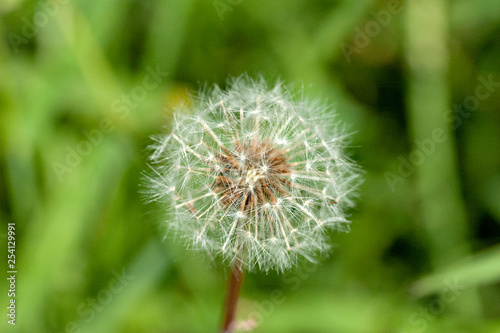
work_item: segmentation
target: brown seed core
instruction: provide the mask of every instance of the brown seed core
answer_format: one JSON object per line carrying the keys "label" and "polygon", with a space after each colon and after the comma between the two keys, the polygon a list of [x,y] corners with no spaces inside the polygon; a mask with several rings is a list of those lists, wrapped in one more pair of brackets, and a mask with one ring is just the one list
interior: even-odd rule
{"label": "brown seed core", "polygon": [[250,143],[235,143],[234,150],[238,155],[226,150],[215,157],[218,165],[220,166],[219,170],[212,170],[218,174],[212,186],[217,193],[222,193],[221,198],[222,204],[226,206],[235,206],[239,207],[239,211],[246,211],[255,209],[268,203],[275,204],[280,196],[286,196],[286,191],[282,188],[288,182],[283,175],[290,173],[290,167],[287,160],[286,150],[277,148],[268,141],[258,141],[254,140]]}

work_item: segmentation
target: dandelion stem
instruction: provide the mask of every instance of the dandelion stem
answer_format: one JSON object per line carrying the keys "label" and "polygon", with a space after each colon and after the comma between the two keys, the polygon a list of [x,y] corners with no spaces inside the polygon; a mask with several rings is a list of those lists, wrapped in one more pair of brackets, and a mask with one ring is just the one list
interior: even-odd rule
{"label": "dandelion stem", "polygon": [[231,275],[226,298],[225,309],[225,317],[223,326],[222,333],[231,333],[235,331],[235,323],[234,319],[236,313],[237,303],[244,275],[244,273],[241,268],[237,263],[231,270]]}

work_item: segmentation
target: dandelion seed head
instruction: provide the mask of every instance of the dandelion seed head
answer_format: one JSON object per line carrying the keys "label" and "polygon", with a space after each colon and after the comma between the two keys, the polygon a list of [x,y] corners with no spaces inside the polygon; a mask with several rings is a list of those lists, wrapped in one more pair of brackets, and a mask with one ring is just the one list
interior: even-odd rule
{"label": "dandelion seed head", "polygon": [[147,177],[150,199],[164,203],[169,213],[166,225],[189,243],[192,248],[202,249],[213,257],[220,257],[229,264],[241,263],[246,270],[283,271],[294,266],[302,259],[313,261],[318,254],[329,250],[326,229],[349,231],[346,209],[353,206],[359,178],[358,168],[344,153],[345,135],[338,123],[333,109],[304,100],[296,101],[281,82],[269,87],[263,79],[251,80],[245,76],[233,80],[227,90],[215,87],[192,102],[193,116],[177,113],[170,134],[156,138],[151,157],[152,176]]}

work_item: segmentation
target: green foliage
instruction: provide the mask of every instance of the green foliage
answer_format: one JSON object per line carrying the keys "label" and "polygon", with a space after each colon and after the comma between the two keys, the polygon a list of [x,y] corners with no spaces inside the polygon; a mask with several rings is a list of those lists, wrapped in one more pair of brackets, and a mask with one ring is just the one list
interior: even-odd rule
{"label": "green foliage", "polygon": [[[182,243],[164,235],[160,208],[143,204],[141,181],[151,135],[163,132],[172,119],[171,109],[188,103],[187,96],[207,84],[225,84],[225,79],[245,72],[304,86],[307,95],[332,102],[343,120],[355,131],[353,157],[366,171],[359,204],[352,214],[352,232],[330,235],[336,250],[317,267],[306,263],[288,274],[247,274],[238,317],[249,327],[258,322],[255,332],[500,332],[499,248],[500,234],[500,137],[499,133],[500,77],[500,10],[498,0],[421,0],[417,1],[331,0],[214,0],[125,1],[7,0],[0,5],[0,223],[2,332],[217,332],[220,324],[228,269],[208,262],[202,254],[185,250]],[[16,327],[7,324],[7,223],[16,223]]]}

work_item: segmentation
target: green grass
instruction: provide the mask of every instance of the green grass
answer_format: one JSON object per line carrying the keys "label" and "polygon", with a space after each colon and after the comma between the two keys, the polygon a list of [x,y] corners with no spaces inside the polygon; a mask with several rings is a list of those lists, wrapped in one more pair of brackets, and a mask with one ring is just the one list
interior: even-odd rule
{"label": "green grass", "polygon": [[[483,80],[500,81],[500,11],[492,1],[432,0],[404,2],[363,46],[356,44],[364,30],[375,22],[373,14],[388,10],[390,1],[346,0],[205,1],[199,0],[141,1],[10,1],[0,3],[0,154],[0,219],[2,332],[217,332],[220,324],[228,269],[208,262],[202,254],[190,252],[170,235],[166,238],[160,207],[142,203],[141,173],[145,170],[149,136],[166,131],[172,118],[172,108],[187,102],[187,96],[207,84],[225,84],[225,78],[245,73],[283,80],[305,90],[305,94],[334,104],[340,116],[355,133],[351,153],[366,172],[358,207],[352,213],[352,231],[348,234],[332,234],[335,251],[316,268],[304,267],[284,275],[247,274],[240,304],[240,319],[262,318],[254,332],[343,332],[347,333],[500,332],[500,253],[499,148],[500,94],[496,85],[473,111],[452,115],[448,110],[471,99]],[[7,223],[16,222],[17,326],[7,325]],[[430,139],[437,128],[447,137],[406,174],[400,174],[401,160],[410,161],[411,154],[422,150],[417,143]],[[155,86],[128,103],[122,96],[138,93],[151,69],[166,73]],[[132,277],[122,288],[113,288],[117,275],[124,271]],[[283,292],[282,302],[266,309],[274,289]],[[31,37],[29,23],[36,19],[42,22]],[[358,48],[347,58],[341,45]],[[214,3],[227,4],[220,17]],[[399,178],[394,184],[387,181],[388,173]],[[453,300],[449,285],[459,285]],[[71,152],[80,148],[86,150],[75,157]],[[56,4],[53,14],[44,4]]]}

